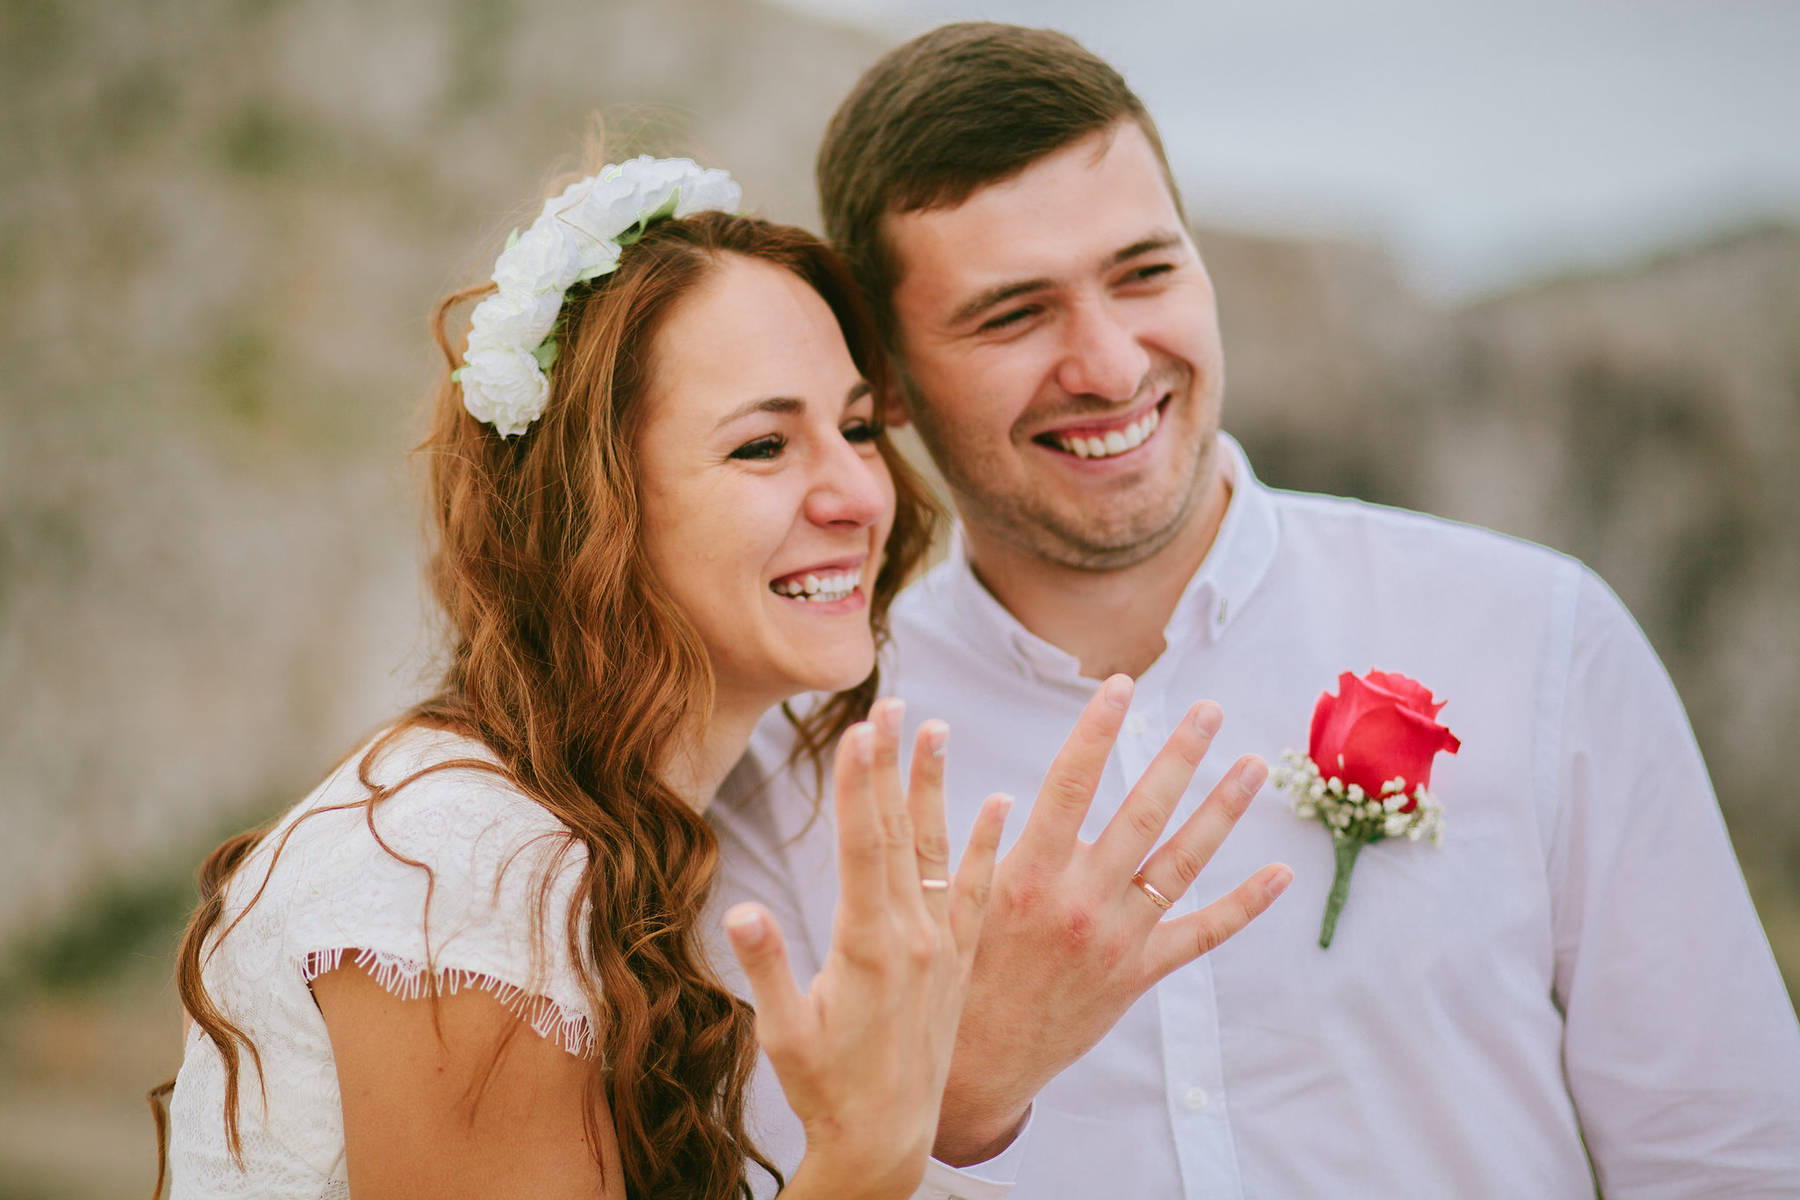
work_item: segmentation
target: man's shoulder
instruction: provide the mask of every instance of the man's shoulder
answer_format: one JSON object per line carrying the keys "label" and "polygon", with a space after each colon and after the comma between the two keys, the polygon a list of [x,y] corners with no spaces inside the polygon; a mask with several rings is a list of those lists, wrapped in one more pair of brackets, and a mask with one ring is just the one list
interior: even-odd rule
{"label": "man's shoulder", "polygon": [[1580,561],[1567,554],[1524,537],[1446,517],[1355,498],[1317,493],[1268,489],[1280,527],[1283,551],[1289,555],[1316,556],[1340,565],[1354,555],[1379,570],[1409,563],[1428,563],[1434,571],[1463,568],[1501,579],[1516,579],[1522,575],[1535,582],[1550,576],[1572,579],[1592,573]]}

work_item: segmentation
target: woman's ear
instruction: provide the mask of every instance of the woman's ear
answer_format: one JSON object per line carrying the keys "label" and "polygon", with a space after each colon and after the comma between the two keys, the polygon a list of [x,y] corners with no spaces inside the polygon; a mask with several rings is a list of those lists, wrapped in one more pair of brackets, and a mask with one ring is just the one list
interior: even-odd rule
{"label": "woman's ear", "polygon": [[897,389],[891,391],[885,402],[882,415],[883,427],[896,430],[909,424],[909,415]]}

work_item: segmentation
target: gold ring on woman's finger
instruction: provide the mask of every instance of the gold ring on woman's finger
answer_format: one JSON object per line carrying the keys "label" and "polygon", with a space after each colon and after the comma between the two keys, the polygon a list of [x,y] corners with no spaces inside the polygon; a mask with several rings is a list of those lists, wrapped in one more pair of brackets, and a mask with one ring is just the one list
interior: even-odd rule
{"label": "gold ring on woman's finger", "polygon": [[1172,907],[1173,901],[1165,895],[1145,878],[1141,870],[1131,876],[1131,882],[1139,888],[1159,909],[1166,911]]}

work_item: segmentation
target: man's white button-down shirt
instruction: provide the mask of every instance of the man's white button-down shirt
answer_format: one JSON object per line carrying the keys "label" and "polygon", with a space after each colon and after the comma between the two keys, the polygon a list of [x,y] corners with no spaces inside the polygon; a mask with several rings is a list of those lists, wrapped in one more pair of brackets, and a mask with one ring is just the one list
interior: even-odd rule
{"label": "man's white button-down shirt", "polygon": [[[1188,705],[1207,697],[1223,705],[1226,723],[1169,827],[1182,821],[1239,755],[1305,751],[1313,703],[1346,670],[1403,672],[1434,690],[1462,752],[1437,759],[1432,782],[1447,821],[1442,843],[1381,842],[1361,853],[1331,948],[1316,944],[1334,859],[1328,834],[1266,788],[1174,914],[1209,903],[1267,861],[1287,861],[1296,874],[1288,893],[1237,938],[1151,989],[1095,1049],[1045,1087],[1023,1136],[997,1162],[959,1173],[934,1163],[921,1195],[1031,1198],[1582,1197],[1800,1197],[1800,1029],[1748,897],[1683,710],[1647,641],[1605,585],[1570,558],[1489,532],[1340,499],[1275,492],[1257,483],[1235,442],[1220,440],[1233,494],[1216,542],[1168,622],[1165,652],[1143,676],[1083,835],[1096,836]],[[986,795],[1015,793],[1014,837],[1047,766],[1095,686],[1069,655],[1028,633],[984,590],[960,548],[896,603],[882,690],[907,700],[909,726],[934,715],[948,720],[951,841],[961,846]],[[801,981],[827,950],[837,880],[829,809],[816,818],[810,781],[780,772],[789,741],[773,717],[709,814],[722,838],[721,905],[755,896],[783,922]],[[765,1063],[753,1100],[768,1149],[791,1166],[804,1143]]]}

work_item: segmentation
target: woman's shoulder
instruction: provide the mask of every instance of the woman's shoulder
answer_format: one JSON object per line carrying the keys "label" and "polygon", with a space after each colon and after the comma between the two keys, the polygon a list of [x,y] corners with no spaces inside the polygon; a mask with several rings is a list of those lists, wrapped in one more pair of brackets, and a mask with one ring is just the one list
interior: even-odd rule
{"label": "woman's shoulder", "polygon": [[579,899],[586,851],[555,816],[516,785],[480,741],[436,730],[408,729],[381,736],[351,756],[267,835],[233,881],[232,908],[249,908],[253,928],[262,922],[283,944],[283,958],[303,963],[308,977],[336,965],[352,950],[394,990],[408,994],[425,972],[444,978],[477,976],[574,1005],[581,998],[566,944],[567,917]]}

